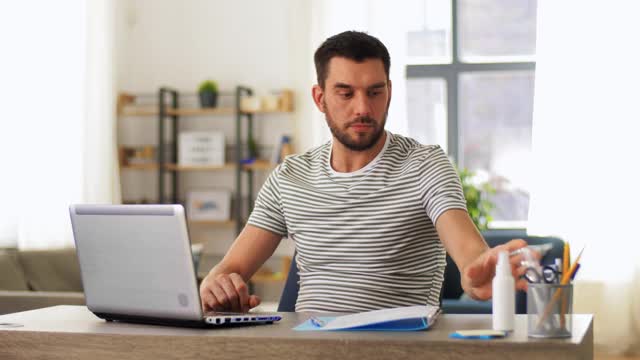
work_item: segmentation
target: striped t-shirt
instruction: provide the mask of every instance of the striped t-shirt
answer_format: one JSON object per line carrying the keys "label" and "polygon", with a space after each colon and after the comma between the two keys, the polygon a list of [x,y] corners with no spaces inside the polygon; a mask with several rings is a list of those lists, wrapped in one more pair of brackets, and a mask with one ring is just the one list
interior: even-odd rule
{"label": "striped t-shirt", "polygon": [[438,305],[445,264],[445,252],[434,225],[441,214],[450,209],[466,209],[466,204],[457,173],[439,146],[424,146],[414,140],[387,132],[386,144],[376,158],[363,168],[351,173],[336,173],[330,165],[331,141],[300,155],[289,156],[270,175],[260,191],[248,223],[255,226],[292,239],[295,245],[300,280],[296,311],[354,312],[420,304]]}

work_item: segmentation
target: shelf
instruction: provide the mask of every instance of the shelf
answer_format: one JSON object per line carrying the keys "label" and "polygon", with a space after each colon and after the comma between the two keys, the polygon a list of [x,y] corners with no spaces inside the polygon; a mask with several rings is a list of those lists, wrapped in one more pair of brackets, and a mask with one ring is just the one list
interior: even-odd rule
{"label": "shelf", "polygon": [[266,160],[259,160],[249,164],[243,166],[247,170],[272,170],[277,166]]}
{"label": "shelf", "polygon": [[247,111],[241,110],[241,113],[246,114],[286,114],[291,113],[294,111],[275,110],[263,110],[251,111]]}
{"label": "shelf", "polygon": [[[285,282],[287,278],[285,276],[271,275],[255,275],[248,281],[255,284],[262,283],[280,283]],[[202,273],[198,273],[198,278],[200,279],[204,279],[208,274],[208,272],[200,272]]]}
{"label": "shelf", "polygon": [[156,163],[150,163],[148,164],[133,164],[123,165],[122,164],[121,169],[140,170],[157,170],[158,167]]}
{"label": "shelf", "polygon": [[224,170],[228,170],[235,169],[235,163],[226,163],[223,165],[190,165],[168,164],[165,165],[165,169],[169,171],[209,171]]}
{"label": "shelf", "polygon": [[118,115],[123,116],[158,116],[158,106],[125,106],[120,110]]}
{"label": "shelf", "polygon": [[[230,107],[202,108],[197,108],[180,108],[176,109],[170,108],[166,108],[166,115],[171,116],[200,116],[223,115],[231,115],[235,114],[234,108]],[[158,106],[125,106],[120,111],[119,115],[124,116],[158,116]]]}
{"label": "shelf", "polygon": [[[165,113],[169,116],[211,116],[234,115],[236,110],[232,107],[200,108],[192,107],[194,108],[179,108],[177,109],[167,108]],[[158,116],[158,106],[124,106],[120,111],[119,116],[136,116],[140,117],[151,116]],[[242,111],[243,114],[279,114],[292,113],[288,111],[276,110],[258,110],[256,111]]]}
{"label": "shelf", "polygon": [[[223,165],[188,165],[166,164],[165,169],[169,171],[212,171],[231,170],[236,168],[235,163],[227,163]],[[269,171],[274,169],[275,165],[265,160],[261,160],[242,166],[246,170],[262,170]],[[149,164],[134,164],[122,165],[120,169],[131,170],[157,170],[158,168],[157,164],[153,163]]]}
{"label": "shelf", "polygon": [[188,223],[189,226],[203,226],[224,227],[231,227],[236,225],[236,222],[232,220],[221,221],[207,220],[189,220]]}
{"label": "shelf", "polygon": [[218,107],[214,108],[185,108],[171,109],[167,109],[167,115],[180,116],[196,116],[219,115],[231,115],[235,114],[235,109],[232,107]]}

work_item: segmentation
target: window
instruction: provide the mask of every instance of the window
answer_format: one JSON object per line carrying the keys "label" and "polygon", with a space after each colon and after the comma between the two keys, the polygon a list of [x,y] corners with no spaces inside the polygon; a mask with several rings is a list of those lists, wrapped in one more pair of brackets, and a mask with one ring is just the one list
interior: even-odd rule
{"label": "window", "polygon": [[459,166],[475,171],[480,179],[489,181],[497,191],[492,197],[495,204],[492,227],[522,227],[526,224],[529,202],[527,164],[530,156],[535,62],[536,0],[424,0],[415,7],[413,27],[407,33],[407,106],[409,132],[420,142],[442,145]]}

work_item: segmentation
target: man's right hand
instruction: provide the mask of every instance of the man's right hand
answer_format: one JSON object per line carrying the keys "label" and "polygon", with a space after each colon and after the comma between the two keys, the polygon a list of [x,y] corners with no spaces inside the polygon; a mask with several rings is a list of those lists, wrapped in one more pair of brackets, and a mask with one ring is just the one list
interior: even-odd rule
{"label": "man's right hand", "polygon": [[248,286],[240,275],[236,273],[225,274],[221,273],[216,274],[212,271],[205,277],[200,286],[200,294],[203,310],[204,312],[211,311],[219,311],[246,312],[260,304],[260,298],[255,295],[249,295],[248,290]]}

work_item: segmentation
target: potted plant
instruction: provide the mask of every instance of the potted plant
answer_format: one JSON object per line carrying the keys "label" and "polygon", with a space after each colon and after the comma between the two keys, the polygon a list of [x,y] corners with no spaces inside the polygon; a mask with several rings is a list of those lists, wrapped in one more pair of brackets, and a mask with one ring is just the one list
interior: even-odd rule
{"label": "potted plant", "polygon": [[206,108],[211,108],[216,107],[217,103],[218,93],[218,87],[216,82],[211,80],[206,80],[201,83],[198,90],[199,97],[200,99],[201,107]]}
{"label": "potted plant", "polygon": [[479,230],[485,230],[488,228],[488,224],[492,219],[490,213],[495,206],[492,201],[488,199],[488,195],[495,194],[495,189],[488,183],[479,183],[474,180],[475,174],[469,170],[464,168],[462,169],[458,169],[458,172],[466,201],[469,215],[476,226]]}

